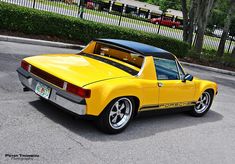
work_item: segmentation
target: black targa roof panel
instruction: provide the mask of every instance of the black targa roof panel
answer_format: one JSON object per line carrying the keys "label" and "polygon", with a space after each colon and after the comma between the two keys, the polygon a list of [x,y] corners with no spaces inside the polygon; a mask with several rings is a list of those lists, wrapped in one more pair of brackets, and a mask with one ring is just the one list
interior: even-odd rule
{"label": "black targa roof panel", "polygon": [[171,53],[167,51],[160,48],[155,47],[150,45],[145,44],[132,41],[116,39],[95,39],[95,41],[99,41],[101,42],[110,44],[125,48],[135,52],[138,53],[142,54],[144,56],[150,56],[162,58],[168,59],[175,60],[175,56]]}

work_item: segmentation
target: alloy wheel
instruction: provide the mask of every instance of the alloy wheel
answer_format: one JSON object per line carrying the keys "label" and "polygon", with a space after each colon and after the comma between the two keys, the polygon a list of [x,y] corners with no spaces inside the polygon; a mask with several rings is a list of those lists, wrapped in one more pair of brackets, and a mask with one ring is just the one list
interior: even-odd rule
{"label": "alloy wheel", "polygon": [[210,104],[211,98],[210,93],[206,92],[204,92],[196,103],[196,105],[194,107],[195,112],[198,113],[202,113],[206,111]]}
{"label": "alloy wheel", "polygon": [[126,125],[129,121],[131,117],[133,108],[132,102],[127,98],[124,97],[117,100],[111,108],[109,115],[109,122],[110,126],[114,129],[120,129]]}

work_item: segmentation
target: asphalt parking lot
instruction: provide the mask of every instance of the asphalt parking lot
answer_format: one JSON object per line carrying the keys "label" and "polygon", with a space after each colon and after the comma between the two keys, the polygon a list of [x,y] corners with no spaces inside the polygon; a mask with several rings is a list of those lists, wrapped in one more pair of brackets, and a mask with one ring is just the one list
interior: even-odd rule
{"label": "asphalt parking lot", "polygon": [[[144,114],[136,118],[123,133],[116,135],[107,135],[98,131],[91,122],[81,119],[75,118],[71,115],[46,102],[39,100],[39,98],[31,92],[23,92],[15,70],[19,65],[21,59],[27,56],[48,53],[73,53],[77,52],[76,50],[64,49],[5,42],[0,42],[0,163],[55,163],[59,164],[70,163],[151,163],[162,163],[166,164],[179,163],[194,163],[231,164],[235,163],[235,76],[225,75],[189,67],[185,69],[190,73],[201,78],[212,80],[219,84],[219,94],[215,99],[211,109],[205,117],[199,118],[195,118],[182,113],[163,115],[153,113],[149,114]],[[31,154],[38,155],[29,160],[13,159],[7,155],[16,155],[19,154]]]}

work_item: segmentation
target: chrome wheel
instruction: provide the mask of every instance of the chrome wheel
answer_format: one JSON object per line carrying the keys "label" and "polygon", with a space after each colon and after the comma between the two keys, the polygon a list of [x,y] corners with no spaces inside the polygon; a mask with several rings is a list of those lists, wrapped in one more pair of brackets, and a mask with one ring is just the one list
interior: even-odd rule
{"label": "chrome wheel", "polygon": [[211,96],[210,93],[206,92],[204,92],[196,103],[196,105],[194,107],[195,112],[200,114],[201,113],[205,112],[208,108],[210,105],[211,100]]}
{"label": "chrome wheel", "polygon": [[120,129],[126,125],[129,121],[131,117],[133,108],[132,102],[127,98],[123,97],[123,98],[118,99],[113,105],[111,108],[109,115],[109,122],[110,126],[114,129]]}

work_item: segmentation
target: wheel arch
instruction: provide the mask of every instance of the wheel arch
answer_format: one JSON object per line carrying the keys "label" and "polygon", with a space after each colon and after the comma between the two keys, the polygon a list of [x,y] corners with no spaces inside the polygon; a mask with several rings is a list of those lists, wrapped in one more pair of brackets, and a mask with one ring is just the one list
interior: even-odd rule
{"label": "wheel arch", "polygon": [[135,117],[137,115],[139,107],[140,107],[140,99],[136,96],[128,96],[132,98],[135,104],[135,107],[133,115]]}
{"label": "wheel arch", "polygon": [[216,92],[213,88],[208,88],[203,92],[207,91],[211,94],[212,98],[210,99],[213,100]]}
{"label": "wheel arch", "polygon": [[203,92],[208,91],[210,92],[213,97],[215,96],[216,92],[216,88],[211,86],[205,86],[201,88],[200,88],[198,93],[196,95],[196,102],[202,94]]}
{"label": "wheel arch", "polygon": [[123,96],[119,96],[114,98],[110,101],[108,102],[104,108],[100,113],[99,116],[102,115],[102,114],[112,102],[118,99],[125,97],[129,98],[133,101],[134,105],[135,108],[133,112],[133,116],[136,116],[138,112],[138,110],[140,106],[140,99],[136,96],[131,95],[127,95],[125,96],[124,94]]}
{"label": "wheel arch", "polygon": [[109,85],[106,84],[108,83],[102,82],[105,83],[94,88],[92,88],[92,94],[91,98],[86,101],[88,105],[87,111],[89,115],[99,116],[106,107],[113,101],[118,98],[123,97],[128,97],[132,98],[134,102],[137,109],[135,109],[135,114],[141,104],[142,96],[142,91],[141,86],[138,82],[138,81],[131,79],[126,79],[125,83],[123,83],[123,78],[122,81],[121,81],[117,79],[115,80],[109,81]]}
{"label": "wheel arch", "polygon": [[207,89],[203,92],[207,91],[211,93],[213,96],[215,92],[213,88],[209,88]]}

